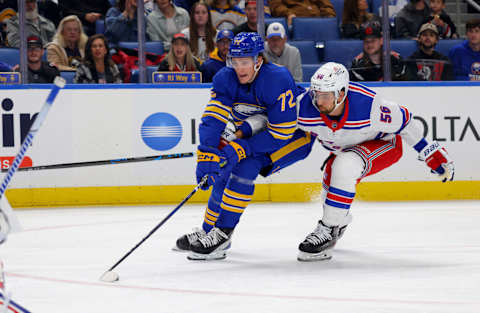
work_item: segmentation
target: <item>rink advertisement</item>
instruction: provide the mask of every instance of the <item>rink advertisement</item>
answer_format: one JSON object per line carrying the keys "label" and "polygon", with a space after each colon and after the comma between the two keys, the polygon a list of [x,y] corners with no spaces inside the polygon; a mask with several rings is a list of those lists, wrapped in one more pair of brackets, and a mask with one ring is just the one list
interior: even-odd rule
{"label": "rink advertisement", "polygon": [[[126,158],[176,153],[195,152],[198,144],[198,125],[209,96],[209,86],[190,85],[189,87],[136,85],[132,87],[126,86],[101,87],[69,86],[61,92],[27,154],[23,166],[30,166]],[[472,100],[478,97],[480,86],[445,85],[435,86],[374,86],[378,94],[407,107],[414,115],[414,121],[422,128],[428,140],[436,140],[446,147],[456,163],[455,183],[439,184],[426,166],[417,160],[416,152],[405,144],[405,156],[396,164],[382,172],[366,179],[359,185],[358,192],[360,198],[369,200],[452,199],[479,198],[480,164],[476,161],[480,135],[480,110]],[[196,182],[194,177],[196,157],[88,167],[47,170],[16,173],[7,193],[13,206],[34,206],[159,203],[176,202],[186,194]],[[0,90],[2,133],[0,137],[2,143],[0,157],[2,168],[7,168],[17,152],[49,90],[45,87],[33,88],[19,86]],[[255,195],[255,200],[292,201],[305,201],[318,197],[322,176],[320,168],[328,154],[318,143],[308,158],[267,179],[259,178]],[[208,193],[202,191],[193,201],[204,201]]]}

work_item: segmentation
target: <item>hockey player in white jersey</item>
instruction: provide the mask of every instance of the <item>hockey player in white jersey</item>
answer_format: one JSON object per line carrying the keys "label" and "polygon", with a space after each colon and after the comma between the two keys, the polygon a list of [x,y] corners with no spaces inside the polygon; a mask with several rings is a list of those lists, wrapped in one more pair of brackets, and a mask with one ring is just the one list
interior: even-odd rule
{"label": "hockey player in white jersey", "polygon": [[312,261],[328,259],[332,257],[331,251],[351,220],[350,206],[355,196],[356,185],[363,178],[381,171],[398,161],[402,155],[402,139],[419,153],[419,157],[443,182],[452,180],[454,175],[454,164],[443,147],[437,142],[429,142],[423,136],[422,132],[412,121],[412,115],[406,107],[382,99],[372,90],[360,84],[350,82],[347,69],[341,64],[330,62],[321,66],[312,77],[310,87],[298,100],[298,127],[305,131],[312,132],[327,150],[331,151],[331,155],[326,161],[323,180],[323,216],[316,227],[299,246],[298,261]]}

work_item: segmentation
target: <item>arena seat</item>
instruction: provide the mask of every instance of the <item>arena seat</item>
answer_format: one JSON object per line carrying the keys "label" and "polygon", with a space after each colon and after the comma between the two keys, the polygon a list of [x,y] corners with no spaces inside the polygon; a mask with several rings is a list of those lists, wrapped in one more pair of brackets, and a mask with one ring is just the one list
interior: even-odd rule
{"label": "arena seat", "polygon": [[337,62],[342,64],[349,68],[351,67],[352,61],[354,57],[361,53],[363,49],[363,40],[330,40],[325,42],[324,55],[323,61],[328,62]]}
{"label": "arena seat", "polygon": [[60,73],[61,77],[65,79],[68,84],[70,84],[74,83],[74,79],[76,72],[77,71],[61,71]]}
{"label": "arena seat", "polygon": [[[148,41],[150,42],[145,42],[145,51],[147,52],[156,54],[161,55],[164,53],[163,43],[160,41]],[[138,49],[138,42],[119,42],[117,45],[118,48],[134,49]]]}
{"label": "arena seat", "polygon": [[464,42],[464,39],[440,39],[435,48],[437,51],[444,55],[448,57],[449,53],[450,50],[455,46]]}
{"label": "arena seat", "polygon": [[96,34],[104,34],[105,32],[105,20],[101,19],[100,19],[96,21],[95,26],[95,30]]}
{"label": "arena seat", "polygon": [[20,56],[19,49],[13,48],[0,48],[0,61],[10,65],[10,66],[14,66],[20,63]]}
{"label": "arena seat", "polygon": [[[147,66],[147,74],[146,80],[147,78],[147,83],[152,83],[152,76],[153,72],[157,71],[158,67],[159,66]],[[133,71],[132,69],[131,83],[139,83],[139,71],[138,69],[134,69]]]}
{"label": "arena seat", "polygon": [[313,75],[316,71],[321,65],[320,63],[318,64],[302,64],[303,78],[303,82],[310,82],[310,80]]}
{"label": "arena seat", "polygon": [[322,41],[340,39],[339,29],[337,21],[337,18],[293,18],[292,22],[292,26],[293,32],[292,40],[307,40]]}
{"label": "arena seat", "polygon": [[343,12],[344,6],[344,0],[331,0],[332,4],[334,7],[336,13],[337,23],[339,25],[341,25],[342,21]]}
{"label": "arena seat", "polygon": [[394,51],[398,52],[403,59],[406,59],[410,57],[417,49],[417,43],[415,40],[407,39],[401,39],[397,40],[391,40],[391,50]]}
{"label": "arena seat", "polygon": [[301,55],[301,59],[302,63],[307,63],[309,64],[314,63],[318,63],[321,61],[319,57],[319,54],[316,47],[315,46],[315,42],[313,41],[289,41],[288,43],[293,46],[297,47],[299,50]]}

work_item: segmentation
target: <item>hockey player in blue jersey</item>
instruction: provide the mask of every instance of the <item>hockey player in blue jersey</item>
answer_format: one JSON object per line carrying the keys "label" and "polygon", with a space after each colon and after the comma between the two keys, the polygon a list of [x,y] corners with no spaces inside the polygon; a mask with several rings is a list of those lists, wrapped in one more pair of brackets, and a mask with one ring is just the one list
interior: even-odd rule
{"label": "hockey player in blue jersey", "polygon": [[[276,152],[276,160],[288,159],[289,151],[281,149],[288,143],[297,142],[296,147],[309,152],[312,141],[310,135],[300,131],[296,133],[297,112],[295,99],[299,92],[293,78],[287,69],[267,62],[263,55],[264,43],[261,37],[256,33],[239,33],[230,45],[227,61],[227,66],[219,71],[214,77],[210,100],[206,107],[199,127],[200,143],[198,147],[198,160],[196,172],[197,181],[208,175],[207,189],[213,184],[213,189],[206,210],[202,228],[179,238],[176,244],[176,250],[191,250],[188,259],[200,260],[226,258],[225,250],[230,244],[230,240],[233,231],[254,193],[254,181],[262,169],[273,173],[271,154]],[[230,118],[240,127],[236,134],[242,138],[231,141],[222,149],[218,149],[222,133]],[[257,123],[250,121],[253,116],[263,116],[266,120],[266,127],[256,134]]]}
{"label": "hockey player in blue jersey", "polygon": [[323,182],[323,216],[316,227],[299,246],[298,260],[303,261],[323,260],[331,258],[331,250],[342,235],[351,219],[350,206],[355,196],[356,185],[362,178],[376,173],[390,166],[399,160],[402,155],[402,139],[419,153],[419,160],[425,162],[432,172],[439,175],[443,182],[452,180],[454,175],[454,165],[446,151],[438,142],[430,142],[423,137],[423,132],[415,124],[410,113],[406,107],[387,101],[376,95],[375,91],[357,83],[349,82],[348,70],[341,64],[330,62],[321,66],[312,77],[309,90],[299,97],[298,127],[305,131],[315,133],[321,144],[332,153],[325,163]]}

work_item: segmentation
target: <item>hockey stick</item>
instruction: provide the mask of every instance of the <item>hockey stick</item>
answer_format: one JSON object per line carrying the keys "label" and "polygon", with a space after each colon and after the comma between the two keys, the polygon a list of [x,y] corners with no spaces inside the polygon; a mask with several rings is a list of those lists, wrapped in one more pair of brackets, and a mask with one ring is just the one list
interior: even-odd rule
{"label": "hockey stick", "polygon": [[[22,161],[28,148],[29,148],[32,143],[33,139],[35,135],[38,131],[46,118],[47,115],[61,88],[65,87],[65,80],[59,76],[54,79],[54,84],[45,102],[32,125],[20,148],[12,164],[4,178],[0,186],[0,199],[4,194],[7,187],[9,183]],[[4,234],[6,241],[6,237],[10,230],[10,225],[8,217],[4,211],[0,208],[1,218],[5,219],[5,223],[3,226],[6,230],[0,228],[0,233]]]}
{"label": "hockey stick", "polygon": [[198,185],[180,202],[174,210],[173,210],[159,223],[139,242],[128,252],[120,259],[108,270],[100,277],[100,280],[106,282],[114,282],[119,280],[119,275],[112,271],[144,242],[156,231],[172,216],[197,192],[207,181],[208,177],[206,174],[202,179]]}
{"label": "hockey stick", "polygon": [[[114,164],[129,163],[157,160],[173,159],[191,157],[195,154],[192,151],[187,153],[180,153],[160,155],[153,156],[137,157],[126,158],[105,160],[68,163],[45,165],[36,166],[30,167],[23,167],[18,169],[18,171],[32,171],[54,169],[70,168],[81,167],[93,166]],[[4,172],[8,171],[8,169],[3,169],[0,171]]]}

